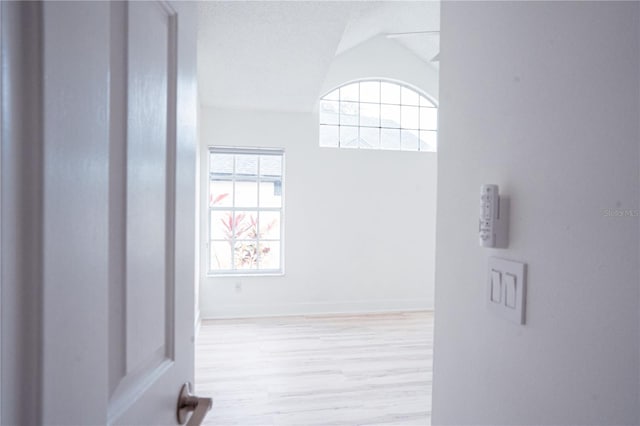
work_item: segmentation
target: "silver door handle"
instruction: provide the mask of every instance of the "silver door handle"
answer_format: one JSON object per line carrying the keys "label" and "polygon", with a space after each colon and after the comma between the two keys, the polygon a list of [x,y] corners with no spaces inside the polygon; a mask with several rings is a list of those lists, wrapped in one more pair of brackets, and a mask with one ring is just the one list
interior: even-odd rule
{"label": "silver door handle", "polygon": [[186,382],[182,387],[179,395],[177,409],[177,419],[179,424],[182,425],[186,423],[189,413],[193,412],[186,426],[200,426],[207,413],[212,408],[212,399],[199,397],[192,394],[192,386],[190,382]]}

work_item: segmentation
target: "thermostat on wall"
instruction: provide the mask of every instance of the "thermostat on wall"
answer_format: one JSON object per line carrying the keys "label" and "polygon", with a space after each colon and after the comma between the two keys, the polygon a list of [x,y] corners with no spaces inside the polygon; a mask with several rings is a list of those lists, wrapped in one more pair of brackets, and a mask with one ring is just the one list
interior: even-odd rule
{"label": "thermostat on wall", "polygon": [[485,247],[506,248],[508,243],[507,238],[508,224],[508,213],[509,203],[507,197],[500,198],[498,185],[492,184],[485,184],[481,186],[480,193],[479,241],[481,246]]}

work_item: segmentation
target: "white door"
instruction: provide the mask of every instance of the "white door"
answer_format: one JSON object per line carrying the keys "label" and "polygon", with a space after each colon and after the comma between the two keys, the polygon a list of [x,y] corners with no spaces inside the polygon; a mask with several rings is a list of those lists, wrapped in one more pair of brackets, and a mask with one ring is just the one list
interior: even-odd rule
{"label": "white door", "polygon": [[41,195],[37,197],[40,250],[32,266],[41,270],[40,300],[32,301],[38,307],[40,340],[33,345],[40,351],[36,383],[43,389],[30,407],[39,413],[29,418],[44,424],[134,424],[147,425],[176,424],[176,405],[182,383],[193,380],[194,338],[196,106],[196,11],[193,3],[154,1],[124,3],[123,2],[43,2],[32,23],[31,31],[41,30],[41,64],[42,136],[38,159],[30,163],[39,166]]}

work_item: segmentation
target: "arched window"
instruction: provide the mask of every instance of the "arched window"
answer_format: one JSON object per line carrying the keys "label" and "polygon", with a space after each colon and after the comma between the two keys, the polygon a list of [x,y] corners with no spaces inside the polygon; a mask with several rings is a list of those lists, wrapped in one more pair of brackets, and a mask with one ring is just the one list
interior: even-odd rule
{"label": "arched window", "polygon": [[321,147],[329,147],[433,152],[437,151],[437,106],[423,94],[403,84],[382,80],[362,80],[346,84],[330,92],[321,98],[319,109],[319,142]]}

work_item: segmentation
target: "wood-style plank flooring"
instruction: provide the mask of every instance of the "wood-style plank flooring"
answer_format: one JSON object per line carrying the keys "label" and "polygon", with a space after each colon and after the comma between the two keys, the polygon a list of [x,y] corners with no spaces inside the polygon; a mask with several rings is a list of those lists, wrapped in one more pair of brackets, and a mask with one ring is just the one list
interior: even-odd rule
{"label": "wood-style plank flooring", "polygon": [[413,312],[361,315],[334,315],[203,321],[196,347],[196,390],[198,395],[213,397],[213,408],[205,420],[206,425],[274,426],[278,425],[323,426],[405,425],[421,426],[430,424],[432,369],[433,316],[431,312]]}

